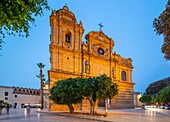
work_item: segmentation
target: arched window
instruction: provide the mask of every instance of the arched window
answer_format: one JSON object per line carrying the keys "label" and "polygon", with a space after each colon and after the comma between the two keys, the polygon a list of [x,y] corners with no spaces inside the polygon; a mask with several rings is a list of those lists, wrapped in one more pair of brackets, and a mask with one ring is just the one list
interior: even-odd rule
{"label": "arched window", "polygon": [[37,95],[40,95],[40,93],[41,92],[37,91]]}
{"label": "arched window", "polygon": [[126,81],[126,72],[124,71],[123,70],[121,74],[122,80],[122,81]]}
{"label": "arched window", "polygon": [[14,92],[17,92],[17,89],[14,89]]}
{"label": "arched window", "polygon": [[19,89],[19,92],[21,92],[21,89]]}

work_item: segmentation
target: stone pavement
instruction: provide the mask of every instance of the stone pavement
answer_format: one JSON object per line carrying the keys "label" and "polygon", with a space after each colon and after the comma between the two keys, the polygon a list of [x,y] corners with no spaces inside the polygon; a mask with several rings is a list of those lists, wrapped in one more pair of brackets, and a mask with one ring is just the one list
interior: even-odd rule
{"label": "stone pavement", "polygon": [[[3,109],[3,112],[1,116],[0,114],[0,122],[101,122],[99,121],[106,122],[170,122],[170,110],[166,110],[153,108],[147,108],[147,110],[141,109],[111,109],[108,111],[108,115],[107,117],[101,116],[84,115],[80,114],[68,114],[61,112],[50,112],[46,109],[43,110],[32,108],[30,113],[29,114],[25,111],[27,110],[23,108],[21,109],[10,109],[9,115],[7,114],[5,109]],[[104,114],[105,112],[106,111],[102,108],[98,108],[97,112],[101,114]],[[84,111],[76,111],[74,112],[89,113],[89,111],[82,110]]]}
{"label": "stone pavement", "polygon": [[[3,112],[1,116],[0,114],[0,122],[87,122],[87,121],[87,120],[80,119],[78,118],[74,118],[67,116],[59,116],[52,114],[41,113],[37,113],[37,109],[36,108],[32,108],[30,112],[31,113],[27,113],[26,109],[23,108],[19,109],[10,109],[10,111],[8,115],[5,109],[3,109]],[[95,121],[89,120],[88,119],[88,122],[93,122]]]}
{"label": "stone pavement", "polygon": [[[107,117],[101,116],[84,115],[80,114],[69,114],[61,112],[50,112],[47,110],[38,111],[41,113],[52,114],[60,116],[65,116],[75,118],[83,119],[88,121],[92,120],[93,121],[113,122],[135,122],[133,121],[140,122],[170,122],[170,110],[166,110],[154,108],[150,108],[146,109],[111,109],[108,111],[108,115]],[[105,112],[106,111],[102,108],[98,108],[97,112],[101,114],[104,114]],[[89,111],[82,110],[84,111],[76,111],[74,112],[89,113]]]}

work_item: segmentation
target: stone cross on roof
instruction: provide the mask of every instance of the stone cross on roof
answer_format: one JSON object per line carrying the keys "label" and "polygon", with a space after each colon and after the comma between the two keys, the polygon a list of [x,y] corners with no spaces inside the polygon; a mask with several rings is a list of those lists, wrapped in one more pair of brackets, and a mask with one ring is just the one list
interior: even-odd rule
{"label": "stone cross on roof", "polygon": [[102,30],[102,27],[104,27],[101,22],[100,24],[97,24],[100,26],[100,30]]}

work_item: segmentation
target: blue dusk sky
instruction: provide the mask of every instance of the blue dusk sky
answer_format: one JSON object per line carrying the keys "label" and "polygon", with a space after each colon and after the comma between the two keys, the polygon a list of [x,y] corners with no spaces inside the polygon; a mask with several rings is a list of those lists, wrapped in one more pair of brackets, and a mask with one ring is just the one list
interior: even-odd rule
{"label": "blue dusk sky", "polygon": [[[133,81],[135,84],[135,88],[134,86],[136,92],[144,92],[147,87],[150,83],[164,78],[169,77],[170,69],[170,62],[165,60],[164,56],[161,52],[161,47],[163,43],[163,37],[156,35],[152,26],[154,18],[159,16],[161,12],[165,9],[165,7],[167,0],[69,0],[49,0],[49,4],[51,8],[56,10],[61,9],[64,5],[68,6],[70,11],[74,13],[76,17],[78,22],[81,20],[83,24],[85,31],[83,37],[83,41],[85,41],[85,35],[91,31],[99,31],[99,27],[98,25],[101,21],[104,26],[103,29],[103,32],[114,40],[115,44],[113,51],[125,58],[132,58],[134,67],[133,72]],[[14,86],[40,89],[40,80],[35,76],[39,74],[39,69],[36,64],[37,63],[42,62],[46,65],[43,71],[47,80],[48,78],[48,74],[47,72],[50,68],[49,50],[50,38],[50,32],[49,17],[52,11],[44,11],[44,17],[36,17],[36,21],[35,24],[31,24],[30,34],[30,38],[25,38],[10,36],[8,36],[4,39],[5,43],[1,52],[0,61],[0,85],[10,86]]]}

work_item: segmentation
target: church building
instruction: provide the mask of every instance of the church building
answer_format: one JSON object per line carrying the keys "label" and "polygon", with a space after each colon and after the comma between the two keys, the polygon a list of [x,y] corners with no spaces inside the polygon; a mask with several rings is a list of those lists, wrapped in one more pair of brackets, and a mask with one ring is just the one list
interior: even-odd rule
{"label": "church building", "polygon": [[[112,81],[118,84],[119,93],[110,100],[110,108],[134,108],[134,84],[132,81],[132,71],[133,67],[131,58],[124,58],[119,54],[113,53],[115,44],[112,38],[108,37],[102,30],[98,31],[92,31],[85,35],[86,40],[84,44],[82,40],[84,29],[83,25],[81,21],[78,23],[75,16],[69,9],[66,5],[61,9],[57,10],[53,10],[53,11],[50,17],[50,25],[51,29],[49,50],[50,48],[50,58],[51,68],[48,72],[49,80],[49,87],[51,88],[58,80],[70,78],[82,77],[86,78],[87,77],[93,77],[98,76],[104,74],[112,78]],[[59,105],[54,103],[50,101],[49,111],[66,110],[68,109],[66,105]],[[83,106],[87,106],[87,101],[81,105]],[[75,109],[79,109],[76,106]]]}

